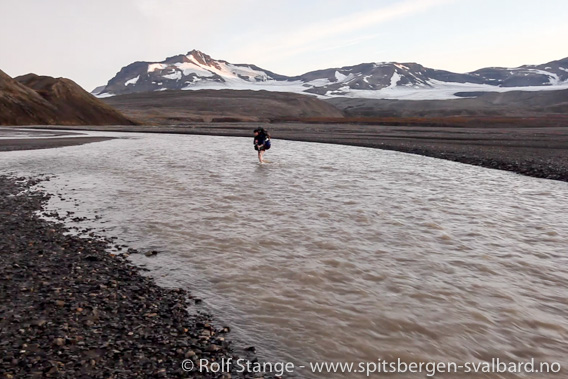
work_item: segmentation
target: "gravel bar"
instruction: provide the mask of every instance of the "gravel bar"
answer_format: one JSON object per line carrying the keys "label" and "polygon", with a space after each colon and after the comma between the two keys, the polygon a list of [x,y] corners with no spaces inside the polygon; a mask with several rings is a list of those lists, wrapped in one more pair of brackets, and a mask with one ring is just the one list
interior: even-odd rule
{"label": "gravel bar", "polygon": [[[127,254],[110,254],[110,241],[98,236],[84,237],[72,235],[60,221],[50,221],[40,217],[50,196],[35,186],[46,178],[25,178],[2,175],[0,180],[0,346],[2,353],[0,360],[0,378],[33,378],[37,377],[78,378],[163,378],[212,377],[219,378],[256,377],[261,374],[252,372],[206,373],[198,370],[184,371],[181,363],[198,365],[200,358],[218,362],[228,358],[238,359],[227,337],[229,327],[215,327],[211,316],[198,310],[197,300],[183,289],[170,289],[159,287],[153,279],[142,275],[141,270],[128,261]],[[241,358],[257,364],[253,346],[242,350]],[[129,253],[137,252],[129,248]]]}

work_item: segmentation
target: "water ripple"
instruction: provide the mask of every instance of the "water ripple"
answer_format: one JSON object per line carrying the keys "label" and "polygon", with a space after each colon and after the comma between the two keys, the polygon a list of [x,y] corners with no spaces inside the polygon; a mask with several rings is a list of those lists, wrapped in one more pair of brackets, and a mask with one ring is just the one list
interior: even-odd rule
{"label": "water ripple", "polygon": [[[266,156],[275,163],[259,166],[249,139],[199,136],[125,135],[130,138],[61,149],[3,153],[0,168],[25,173],[53,173],[59,176],[46,184],[51,190],[78,201],[77,216],[100,214],[105,224],[91,223],[135,247],[160,249],[163,253],[154,258],[137,257],[137,263],[148,265],[162,284],[191,288],[222,321],[232,325],[237,339],[256,345],[262,356],[304,364],[309,361],[358,361],[397,358],[408,361],[462,361],[500,357],[508,360],[532,357],[567,364],[568,312],[568,258],[564,249],[568,244],[568,184],[405,154],[345,146],[276,141]],[[71,206],[54,198],[51,206],[62,210]]]}

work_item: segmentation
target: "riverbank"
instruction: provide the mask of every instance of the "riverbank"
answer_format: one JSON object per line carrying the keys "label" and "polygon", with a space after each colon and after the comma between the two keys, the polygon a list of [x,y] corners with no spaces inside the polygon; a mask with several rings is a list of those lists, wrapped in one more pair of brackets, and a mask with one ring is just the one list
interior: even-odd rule
{"label": "riverbank", "polygon": [[32,150],[37,149],[46,149],[60,147],[73,146],[109,140],[114,137],[99,137],[87,136],[83,133],[68,132],[53,130],[34,130],[6,127],[0,127],[0,151]]}
{"label": "riverbank", "polygon": [[[76,378],[80,377],[101,378],[172,378],[193,377],[197,372],[185,372],[181,364],[196,365],[202,358],[211,362],[234,356],[226,335],[230,328],[214,326],[209,315],[199,311],[198,299],[194,299],[184,290],[163,288],[156,285],[153,279],[143,276],[140,269],[128,262],[127,254],[109,254],[112,241],[91,234],[85,237],[70,235],[63,224],[44,220],[38,216],[50,195],[36,189],[35,185],[50,178],[35,179],[0,176],[0,315],[0,343],[3,353],[0,363],[0,371],[4,378],[43,377]],[[233,377],[252,377],[254,374],[232,373]],[[217,374],[197,374],[201,377],[221,377]],[[129,254],[139,253],[130,248]]]}
{"label": "riverbank", "polygon": [[75,137],[71,138],[65,137],[59,138],[15,139],[4,139],[0,140],[0,151],[34,150],[37,149],[46,149],[60,147],[73,146],[109,140],[114,138],[108,137]]}
{"label": "riverbank", "polygon": [[[489,168],[509,171],[533,177],[568,181],[568,127],[544,125],[540,126],[536,120],[533,126],[524,126],[501,124],[495,125],[491,124],[471,126],[394,126],[385,125],[280,123],[263,124],[255,123],[198,123],[180,126],[135,126],[78,127],[75,129],[111,131],[158,133],[197,134],[227,136],[250,137],[252,142],[252,130],[261,125],[269,130],[274,140],[280,139],[350,145],[392,150],[450,160]],[[63,127],[55,127],[59,129],[71,129]]]}

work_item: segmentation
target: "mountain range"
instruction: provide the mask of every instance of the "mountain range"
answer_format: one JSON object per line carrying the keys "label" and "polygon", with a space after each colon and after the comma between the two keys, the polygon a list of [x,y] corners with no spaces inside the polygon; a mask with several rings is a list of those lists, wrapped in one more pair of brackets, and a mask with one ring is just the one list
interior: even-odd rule
{"label": "mountain range", "polygon": [[555,90],[568,88],[568,58],[537,65],[526,65],[514,68],[489,67],[466,73],[457,73],[425,67],[417,63],[400,63],[394,62],[366,63],[338,68],[331,68],[309,72],[302,75],[293,77],[277,74],[252,64],[235,64],[213,58],[197,50],[193,50],[185,54],[170,57],[160,62],[135,62],[124,67],[104,86],[99,87],[92,92],[99,97],[108,97],[116,95],[171,90],[229,89],[244,90],[262,90],[310,94],[325,99],[340,97],[375,99],[433,100],[456,99],[466,97],[476,97],[483,93],[492,92]]}

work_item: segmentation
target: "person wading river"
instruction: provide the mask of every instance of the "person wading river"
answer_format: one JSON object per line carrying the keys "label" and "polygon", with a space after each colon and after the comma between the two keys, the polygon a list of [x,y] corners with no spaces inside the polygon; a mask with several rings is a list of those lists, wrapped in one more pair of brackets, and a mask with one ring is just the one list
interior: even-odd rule
{"label": "person wading river", "polygon": [[260,163],[265,163],[263,156],[266,150],[267,150],[271,147],[270,136],[267,131],[263,128],[258,128],[254,130],[254,147],[258,152],[258,158]]}

